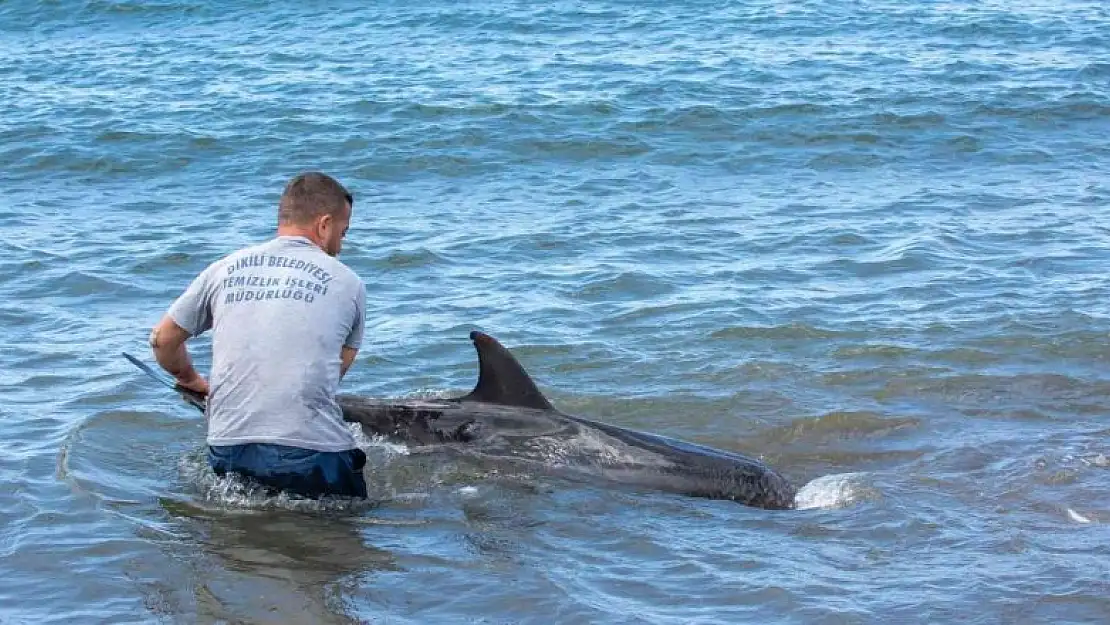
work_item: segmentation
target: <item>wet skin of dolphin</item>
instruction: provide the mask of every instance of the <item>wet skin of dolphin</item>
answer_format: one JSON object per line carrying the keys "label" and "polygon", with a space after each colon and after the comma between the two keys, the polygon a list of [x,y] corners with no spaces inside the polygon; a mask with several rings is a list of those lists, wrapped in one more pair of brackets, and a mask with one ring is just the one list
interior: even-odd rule
{"label": "wet skin of dolphin", "polygon": [[[620,483],[691,496],[735,501],[751,506],[770,509],[794,509],[795,486],[777,472],[757,460],[738,454],[562,413],[551,405],[513,355],[493,337],[477,331],[469,335],[477,351],[480,369],[476,387],[463,397],[431,400],[387,401],[349,394],[337,395],[345,422],[358,423],[366,434],[402,443],[456,451],[486,460],[523,462],[547,470],[562,470],[586,477],[598,476]],[[170,383],[188,402],[204,412],[205,398]],[[155,377],[166,380],[126,353],[130,361]]]}
{"label": "wet skin of dolphin", "polygon": [[583,474],[596,474],[618,482],[697,497],[731,500],[767,509],[793,509],[795,489],[788,480],[761,462],[739,454],[565,414],[554,408],[513,355],[493,337],[474,331],[469,335],[477,350],[480,368],[478,383],[472,392],[462,397],[427,401],[380,401],[344,393],[337,397],[346,421],[360,424],[367,435],[378,435],[397,442],[475,449],[484,457],[520,460],[572,468]]}

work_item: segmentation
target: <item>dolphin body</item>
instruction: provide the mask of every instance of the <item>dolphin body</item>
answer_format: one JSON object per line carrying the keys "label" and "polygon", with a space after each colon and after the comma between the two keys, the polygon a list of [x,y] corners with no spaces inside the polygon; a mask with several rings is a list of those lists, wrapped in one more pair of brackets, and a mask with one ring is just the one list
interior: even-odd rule
{"label": "dolphin body", "polygon": [[[595,474],[616,482],[695,497],[730,500],[765,509],[794,509],[796,489],[787,479],[763,463],[743,455],[562,413],[549,402],[514,356],[493,337],[477,331],[469,333],[479,359],[479,379],[471,392],[461,397],[429,400],[386,401],[350,394],[336,396],[346,422],[358,424],[366,434],[394,442],[448,450],[485,459],[506,460],[591,476]],[[169,382],[190,403],[204,412],[204,398]],[[166,382],[146,366],[125,354],[133,363]]]}

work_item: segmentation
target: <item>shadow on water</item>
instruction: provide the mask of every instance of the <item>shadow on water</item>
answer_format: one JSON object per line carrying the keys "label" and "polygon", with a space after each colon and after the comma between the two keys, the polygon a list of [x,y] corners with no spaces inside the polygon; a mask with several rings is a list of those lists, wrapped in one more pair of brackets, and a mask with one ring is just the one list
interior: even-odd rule
{"label": "shadow on water", "polygon": [[168,419],[157,412],[108,411],[97,413],[69,433],[59,453],[58,475],[100,519],[92,523],[96,541],[117,540],[121,557],[135,562],[129,569],[148,610],[160,617],[201,622],[300,623],[343,623],[360,622],[347,615],[352,611],[345,600],[367,582],[369,575],[399,570],[393,554],[368,544],[364,536],[373,504],[266,497],[233,478],[217,478],[204,462],[202,450],[195,442],[197,422]]}
{"label": "shadow on water", "polygon": [[350,623],[359,621],[348,616],[343,597],[353,592],[374,572],[397,570],[392,554],[364,543],[357,520],[340,514],[274,509],[261,510],[210,508],[179,500],[161,498],[160,507],[198,547],[193,566],[198,582],[194,585],[195,616],[202,620],[295,623]]}

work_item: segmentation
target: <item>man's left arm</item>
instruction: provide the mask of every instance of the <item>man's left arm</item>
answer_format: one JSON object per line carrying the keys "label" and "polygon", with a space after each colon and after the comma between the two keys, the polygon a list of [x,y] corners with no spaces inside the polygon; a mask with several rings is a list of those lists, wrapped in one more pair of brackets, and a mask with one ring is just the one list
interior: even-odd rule
{"label": "man's left arm", "polygon": [[355,358],[359,349],[346,346],[343,346],[341,353],[341,365],[340,378],[344,377],[347,372],[353,364]]}
{"label": "man's left arm", "polygon": [[352,365],[361,345],[364,333],[365,321],[366,293],[365,285],[361,280],[356,298],[356,310],[351,329],[345,341],[341,351],[341,364],[340,379],[344,376]]}

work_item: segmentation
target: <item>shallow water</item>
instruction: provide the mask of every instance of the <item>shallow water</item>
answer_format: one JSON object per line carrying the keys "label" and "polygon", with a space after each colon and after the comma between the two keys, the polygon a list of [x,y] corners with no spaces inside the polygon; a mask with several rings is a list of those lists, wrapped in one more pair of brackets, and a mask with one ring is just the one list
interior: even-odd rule
{"label": "shallow water", "polygon": [[[1098,2],[548,3],[299,4],[290,2],[16,2],[0,3],[0,288],[0,558],[0,622],[380,622],[647,623],[1096,622],[1110,614],[1107,347],[1110,243],[1110,9]],[[491,474],[381,441],[366,440],[373,503],[351,508],[268,499],[212,477],[202,461],[203,422],[122,358],[121,350],[146,355],[146,332],[197,271],[233,248],[271,236],[280,186],[302,169],[324,169],[356,194],[355,219],[341,256],[369,285],[367,342],[343,390],[390,397],[465,393],[478,375],[469,330],[489,331],[514,351],[556,405],[565,411],[758,456],[802,486],[802,509],[786,513],[513,471]],[[211,344],[203,337],[191,349],[204,369]]]}

